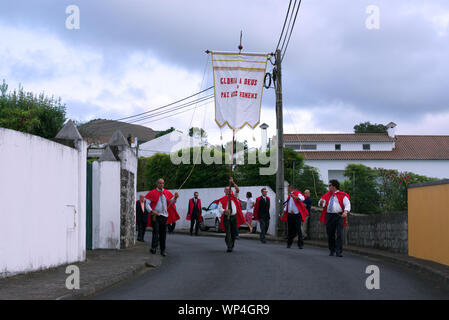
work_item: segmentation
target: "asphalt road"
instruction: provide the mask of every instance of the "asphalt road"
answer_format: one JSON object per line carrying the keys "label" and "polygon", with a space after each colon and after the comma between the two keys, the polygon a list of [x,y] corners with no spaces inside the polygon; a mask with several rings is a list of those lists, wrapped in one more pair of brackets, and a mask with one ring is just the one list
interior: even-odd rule
{"label": "asphalt road", "polygon": [[[343,258],[330,257],[326,249],[307,247],[300,251],[294,244],[289,250],[282,243],[269,243],[263,244],[255,240],[241,239],[236,241],[234,252],[227,253],[223,238],[201,236],[197,237],[177,233],[167,235],[167,256],[160,267],[93,297],[95,299],[110,299],[193,300],[229,300],[236,299],[261,300],[346,299],[449,299],[449,290],[432,280],[405,267],[373,259],[345,253]],[[380,271],[380,289],[367,290],[365,283],[369,274],[365,273],[368,265],[377,265]],[[146,240],[149,244],[151,232],[147,232]]]}

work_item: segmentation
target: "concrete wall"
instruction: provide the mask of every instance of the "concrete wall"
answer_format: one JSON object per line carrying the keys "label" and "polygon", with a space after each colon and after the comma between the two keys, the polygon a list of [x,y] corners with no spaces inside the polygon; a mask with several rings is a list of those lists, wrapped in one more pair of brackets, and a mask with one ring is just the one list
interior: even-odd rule
{"label": "concrete wall", "polygon": [[[408,223],[407,212],[396,212],[398,213],[379,214],[373,215],[351,214],[348,219],[348,226],[344,228],[344,244],[380,249],[401,253],[408,253]],[[309,235],[312,240],[320,240],[327,241],[326,228],[319,220],[321,215],[321,209],[313,206],[310,218]]]}
{"label": "concrete wall", "polygon": [[409,186],[408,193],[409,229],[409,255],[423,259],[430,260],[447,265],[449,265],[449,234],[448,230],[449,222],[449,180],[434,182],[418,185],[420,184]]}
{"label": "concrete wall", "polygon": [[353,163],[362,164],[369,167],[374,168],[374,167],[388,169],[395,169],[401,171],[407,171],[426,176],[440,178],[449,178],[449,160],[306,160],[305,164],[318,168],[320,173],[320,178],[326,183],[329,179],[329,170],[344,170],[347,165]]}
{"label": "concrete wall", "polygon": [[120,249],[120,162],[116,161],[94,161],[92,171],[92,199],[93,211],[92,215],[93,231],[93,249]]}
{"label": "concrete wall", "polygon": [[86,168],[87,144],[81,140],[76,145],[79,150],[42,138],[8,129],[0,128],[0,276],[6,276],[48,268],[85,259],[86,237],[85,233],[86,219]]}
{"label": "concrete wall", "polygon": [[[195,191],[199,192],[199,197],[202,202],[202,207],[208,207],[211,202],[224,196],[224,186],[220,188],[208,188],[186,189],[179,190],[179,197],[176,204],[177,210],[181,218],[181,219],[176,222],[176,228],[185,229],[190,228],[190,221],[186,221],[186,217],[188,209],[188,202],[190,198],[192,198]],[[275,229],[274,230],[275,208],[275,193],[269,187],[265,186],[268,189],[268,195],[271,199],[270,215],[271,217],[268,234],[274,235]],[[242,200],[246,200],[246,192],[251,192],[254,200],[261,195],[260,191],[264,186],[256,186],[252,187],[239,187],[240,191],[239,198]],[[138,192],[136,198],[139,199],[139,194],[143,193],[144,195],[149,191],[141,191],[143,192]],[[169,190],[173,193],[177,190]]]}

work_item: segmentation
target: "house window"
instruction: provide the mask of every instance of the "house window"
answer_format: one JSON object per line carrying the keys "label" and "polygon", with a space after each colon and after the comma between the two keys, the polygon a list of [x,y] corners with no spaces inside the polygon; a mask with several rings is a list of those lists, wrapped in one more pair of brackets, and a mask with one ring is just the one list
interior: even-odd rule
{"label": "house window", "polygon": [[315,144],[285,144],[286,147],[289,147],[294,149],[295,150],[315,150],[317,149],[317,145]]}
{"label": "house window", "polygon": [[335,144],[335,150],[336,150],[340,151],[341,149],[341,144]]}
{"label": "house window", "polygon": [[370,150],[370,144],[363,144],[363,150]]}
{"label": "house window", "polygon": [[317,149],[317,145],[315,144],[303,144],[302,146],[301,144],[301,149],[304,150],[315,150]]}

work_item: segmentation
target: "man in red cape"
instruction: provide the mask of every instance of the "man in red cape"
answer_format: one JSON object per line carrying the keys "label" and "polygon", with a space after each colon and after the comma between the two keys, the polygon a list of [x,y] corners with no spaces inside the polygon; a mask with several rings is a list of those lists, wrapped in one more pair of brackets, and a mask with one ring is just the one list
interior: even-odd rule
{"label": "man in red cape", "polygon": [[262,243],[266,243],[265,236],[267,231],[269,227],[270,217],[270,213],[269,213],[271,202],[270,198],[267,195],[267,189],[262,187],[261,191],[262,195],[256,198],[256,202],[254,208],[254,213],[253,219],[259,221],[260,227],[260,240]]}
{"label": "man in red cape", "polygon": [[[232,178],[230,178],[230,185],[224,189],[225,196],[219,199],[218,200],[218,209],[221,214],[220,228],[226,232],[225,240],[227,247],[227,252],[232,252],[234,245],[236,237],[238,227],[245,222],[240,203],[238,199],[239,189],[237,185],[234,182]],[[234,186],[235,190],[235,196],[231,189],[231,186]]]}
{"label": "man in red cape", "polygon": [[290,248],[293,242],[293,239],[298,235],[298,248],[303,249],[304,244],[301,229],[301,224],[309,214],[306,208],[303,203],[305,199],[304,195],[299,191],[295,190],[295,186],[291,184],[288,188],[288,192],[287,205],[283,215],[280,219],[288,223],[288,229],[287,248]]}
{"label": "man in red cape", "polygon": [[[351,207],[349,199],[349,195],[339,190],[340,186],[338,180],[329,180],[329,191],[320,198],[319,206],[323,207],[322,213],[320,219],[321,222],[326,225],[326,230],[328,238],[328,244],[330,252],[329,256],[333,256],[336,252],[336,257],[342,257],[343,248],[342,241],[343,228],[347,225],[347,216],[350,211]],[[335,239],[335,233],[337,233],[337,237]]]}
{"label": "man in red cape", "polygon": [[166,256],[165,250],[166,246],[166,239],[167,225],[175,222],[180,219],[180,217],[177,212],[175,202],[179,196],[176,191],[174,195],[169,191],[164,188],[164,180],[161,178],[157,180],[157,188],[148,192],[145,197],[149,200],[147,203],[148,208],[151,213],[151,219],[149,219],[149,226],[152,227],[152,241],[150,253],[155,254],[160,242],[160,252],[162,256]]}
{"label": "man in red cape", "polygon": [[195,235],[198,236],[199,223],[202,221],[202,215],[201,200],[197,197],[199,196],[198,192],[194,192],[194,197],[190,199],[189,200],[188,211],[186,216],[186,220],[190,220],[191,222],[190,233],[191,237],[193,234],[193,230],[195,224]]}

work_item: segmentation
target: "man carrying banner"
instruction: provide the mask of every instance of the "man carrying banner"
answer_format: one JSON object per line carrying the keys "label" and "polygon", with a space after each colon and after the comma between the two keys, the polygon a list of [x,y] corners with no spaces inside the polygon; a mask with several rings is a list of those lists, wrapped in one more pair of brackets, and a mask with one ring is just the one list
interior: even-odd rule
{"label": "man carrying banner", "polygon": [[[242,210],[240,204],[238,200],[239,189],[231,177],[229,181],[230,181],[230,186],[227,186],[224,190],[225,196],[224,196],[218,200],[218,209],[221,215],[220,228],[226,232],[225,240],[227,247],[227,252],[232,252],[234,245],[236,237],[237,229],[241,224],[245,223],[245,221]],[[232,191],[231,186],[234,186],[235,190],[235,196]]]}
{"label": "man carrying banner", "polygon": [[304,245],[301,230],[301,222],[305,221],[305,219],[308,215],[308,212],[306,208],[303,203],[305,199],[304,195],[299,191],[295,190],[295,185],[290,184],[288,188],[288,194],[286,210],[281,218],[282,221],[286,221],[288,224],[288,229],[287,248],[290,248],[292,244],[295,237],[298,236],[298,248],[302,250]]}
{"label": "man carrying banner", "polygon": [[176,200],[179,196],[176,191],[174,195],[169,191],[164,188],[165,181],[161,178],[157,180],[157,188],[148,192],[145,197],[149,200],[146,204],[149,212],[151,212],[150,226],[152,226],[152,240],[150,253],[155,254],[160,242],[160,252],[162,256],[166,256],[166,238],[167,224],[172,224],[180,218],[176,210]]}
{"label": "man carrying banner", "polygon": [[[343,249],[342,240],[343,229],[347,224],[347,216],[351,208],[349,197],[349,195],[339,190],[340,186],[338,180],[329,180],[329,192],[323,195],[319,201],[318,205],[324,208],[323,209],[320,221],[325,224],[328,238],[328,244],[330,252],[329,256],[333,256],[336,252],[336,257],[343,257],[342,253]],[[337,237],[335,239],[335,233],[337,233]]]}
{"label": "man carrying banner", "polygon": [[270,207],[270,203],[271,205],[270,199],[267,195],[267,189],[262,187],[261,192],[261,196],[257,198],[254,208],[254,219],[259,221],[260,227],[260,240],[262,243],[266,243],[265,236],[268,230],[270,221],[270,212],[269,214]]}
{"label": "man carrying banner", "polygon": [[193,236],[193,229],[195,225],[195,236],[198,236],[199,224],[202,218],[201,212],[201,201],[198,197],[198,192],[194,192],[194,197],[189,200],[188,210],[187,214],[186,219],[191,221],[190,231],[190,235]]}

